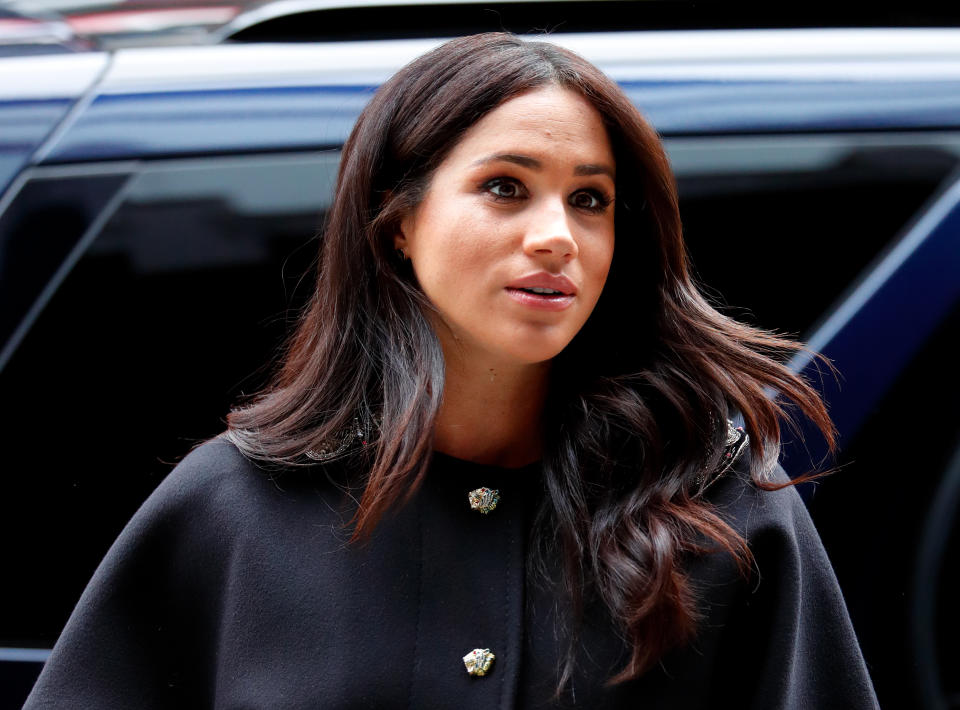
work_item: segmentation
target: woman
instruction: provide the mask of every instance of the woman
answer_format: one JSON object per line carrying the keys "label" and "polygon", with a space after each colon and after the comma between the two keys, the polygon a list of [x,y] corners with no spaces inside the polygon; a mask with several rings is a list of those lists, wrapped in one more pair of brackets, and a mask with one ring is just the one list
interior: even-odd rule
{"label": "woman", "polygon": [[102,564],[62,635],[26,707],[540,707],[751,708],[876,707],[876,702],[839,590],[809,517],[776,462],[782,407],[764,393],[777,390],[832,438],[829,418],[814,391],[779,363],[801,346],[730,320],[712,309],[692,284],[682,241],[675,186],[661,142],[616,85],[588,62],[556,46],[488,33],[451,41],[405,67],[375,94],[344,147],[337,190],[325,230],[316,290],[270,386],[253,401],[230,413],[228,432],[189,455],[140,510]]}

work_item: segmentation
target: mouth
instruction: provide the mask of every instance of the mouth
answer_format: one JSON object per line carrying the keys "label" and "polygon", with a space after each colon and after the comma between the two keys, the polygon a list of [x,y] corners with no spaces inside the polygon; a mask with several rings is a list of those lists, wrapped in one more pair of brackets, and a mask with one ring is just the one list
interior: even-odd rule
{"label": "mouth", "polygon": [[507,285],[507,289],[514,289],[538,295],[554,296],[558,295],[567,296],[576,296],[577,288],[571,280],[562,274],[551,274],[547,272],[539,272],[516,279]]}
{"label": "mouth", "polygon": [[518,288],[518,290],[537,295],[548,296],[565,296],[570,294],[555,289],[545,288]]}
{"label": "mouth", "polygon": [[567,308],[574,302],[577,290],[573,282],[564,276],[541,272],[518,279],[507,286],[505,290],[514,301],[524,306],[540,310],[557,311]]}
{"label": "mouth", "polygon": [[545,311],[558,311],[566,309],[574,302],[575,296],[554,290],[519,288],[509,287],[505,289],[508,295],[516,302],[524,306]]}

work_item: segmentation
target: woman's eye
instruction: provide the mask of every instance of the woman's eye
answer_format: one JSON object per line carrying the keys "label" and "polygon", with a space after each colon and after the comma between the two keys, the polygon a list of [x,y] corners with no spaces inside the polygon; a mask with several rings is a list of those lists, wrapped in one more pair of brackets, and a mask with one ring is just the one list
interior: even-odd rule
{"label": "woman's eye", "polygon": [[597,212],[601,211],[609,205],[610,200],[603,195],[593,190],[582,190],[573,194],[570,199],[571,205],[578,209]]}
{"label": "woman's eye", "polygon": [[498,198],[508,200],[517,198],[522,196],[522,190],[520,185],[516,182],[510,179],[504,178],[496,178],[485,183],[485,189]]}

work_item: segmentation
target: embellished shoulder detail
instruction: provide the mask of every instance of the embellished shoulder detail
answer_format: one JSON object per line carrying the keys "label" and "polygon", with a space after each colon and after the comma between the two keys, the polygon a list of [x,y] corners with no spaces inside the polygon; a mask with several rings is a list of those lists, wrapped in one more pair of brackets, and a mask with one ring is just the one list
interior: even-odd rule
{"label": "embellished shoulder detail", "polygon": [[711,471],[704,469],[699,473],[695,481],[696,489],[694,495],[700,495],[713,483],[725,474],[739,458],[746,448],[750,439],[743,426],[735,426],[731,420],[726,419],[726,434],[718,465]]}
{"label": "embellished shoulder detail", "polygon": [[305,452],[306,457],[316,462],[326,462],[345,456],[354,448],[358,446],[365,446],[376,437],[379,431],[382,416],[378,414],[368,419],[362,419],[358,416],[354,416],[350,426],[343,428],[333,436],[324,440],[318,445]]}

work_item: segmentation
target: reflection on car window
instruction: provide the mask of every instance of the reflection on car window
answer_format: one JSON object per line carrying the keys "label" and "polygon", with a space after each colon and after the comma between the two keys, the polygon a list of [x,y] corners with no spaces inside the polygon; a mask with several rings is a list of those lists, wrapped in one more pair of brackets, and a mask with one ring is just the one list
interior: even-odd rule
{"label": "reflection on car window", "polygon": [[0,301],[3,305],[0,316],[0,369],[9,351],[18,344],[9,342],[18,328],[30,328],[31,309],[42,307],[44,288],[56,289],[57,283],[51,283],[72,252],[80,247],[80,243],[130,175],[125,169],[102,171],[58,169],[33,171],[17,191],[9,206],[0,217]]}
{"label": "reflection on car window", "polygon": [[[18,472],[0,503],[0,532],[6,540],[28,540],[8,546],[6,598],[0,606],[0,645],[49,645],[54,641],[92,571],[132,512],[193,443],[219,433],[228,404],[242,393],[251,393],[265,377],[260,365],[273,357],[292,314],[310,292],[317,231],[333,189],[339,154],[327,153],[211,159],[145,164],[131,180],[121,202],[52,297],[0,375],[5,411],[17,413],[4,424],[7,440],[16,443],[6,470]],[[44,236],[56,245],[57,234],[38,230],[40,252]]]}
{"label": "reflection on car window", "polygon": [[668,140],[667,145],[678,180],[683,227],[696,272],[721,305],[728,304],[730,314],[766,328],[805,335],[856,278],[911,220],[960,162],[960,134],[947,134],[850,134],[801,136],[719,137]]}

